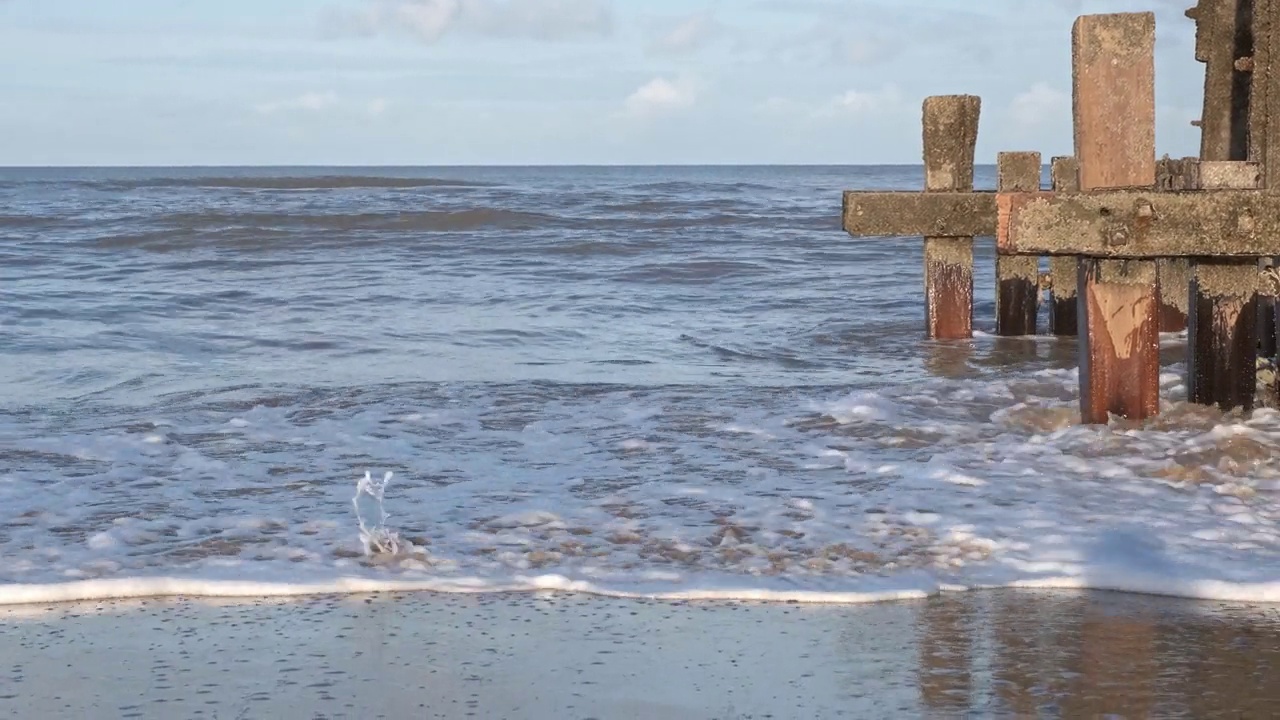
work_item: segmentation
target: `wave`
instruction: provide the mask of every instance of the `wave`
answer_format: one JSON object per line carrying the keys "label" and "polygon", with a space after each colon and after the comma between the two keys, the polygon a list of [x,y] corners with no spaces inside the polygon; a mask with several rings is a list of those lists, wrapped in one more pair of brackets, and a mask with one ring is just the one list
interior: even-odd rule
{"label": "wave", "polygon": [[[330,233],[359,232],[441,233],[489,230],[535,230],[570,225],[567,219],[548,214],[490,208],[474,208],[457,211],[427,211],[380,213],[331,214],[230,213],[216,212],[180,213],[166,216],[160,220],[163,229],[101,236],[93,244],[101,249],[122,249],[135,248],[170,250],[213,245],[250,246],[270,247],[273,243],[307,231]],[[351,236],[332,238],[338,242],[351,242]]]}
{"label": "wave", "polygon": [[373,176],[328,175],[307,177],[291,176],[249,177],[194,177],[190,178],[160,177],[131,180],[111,180],[81,181],[86,185],[99,189],[113,191],[156,188],[197,188],[220,189],[277,190],[373,189],[452,188],[472,188],[495,187],[493,183],[443,178],[416,178]]}
{"label": "wave", "polygon": [[869,589],[799,589],[778,581],[774,587],[720,586],[678,588],[652,583],[631,587],[613,586],[556,574],[517,576],[503,582],[476,578],[431,578],[396,580],[377,578],[346,577],[299,583],[187,577],[147,577],[82,580],[55,583],[0,585],[0,606],[168,597],[229,598],[296,597],[387,592],[431,592],[449,594],[501,594],[546,592],[550,591],[626,599],[675,602],[702,601],[731,601],[849,605],[923,599],[944,594],[993,590],[1032,590],[1111,591],[1217,602],[1280,603],[1280,582],[1230,582],[1204,578],[1192,580],[1159,576],[1133,568],[1125,568],[1091,578],[1068,575],[1011,581],[1003,584],[954,585],[916,578],[894,585],[885,583]]}

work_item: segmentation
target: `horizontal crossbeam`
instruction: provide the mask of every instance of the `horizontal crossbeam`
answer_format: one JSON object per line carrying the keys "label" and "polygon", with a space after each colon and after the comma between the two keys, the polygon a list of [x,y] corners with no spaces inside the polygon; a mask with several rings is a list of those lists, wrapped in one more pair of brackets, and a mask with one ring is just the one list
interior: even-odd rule
{"label": "horizontal crossbeam", "polygon": [[1280,196],[1256,190],[1219,190],[1176,192],[1156,192],[1149,190],[1118,190],[1066,194],[1040,193],[1002,193],[997,196],[998,213],[997,246],[1000,254],[1079,255],[1103,258],[1214,257],[1251,257],[1280,255]]}
{"label": "horizontal crossbeam", "polygon": [[856,237],[957,237],[990,236],[995,234],[997,222],[996,198],[994,193],[954,192],[888,192],[846,191],[844,195],[843,223],[845,231]]}

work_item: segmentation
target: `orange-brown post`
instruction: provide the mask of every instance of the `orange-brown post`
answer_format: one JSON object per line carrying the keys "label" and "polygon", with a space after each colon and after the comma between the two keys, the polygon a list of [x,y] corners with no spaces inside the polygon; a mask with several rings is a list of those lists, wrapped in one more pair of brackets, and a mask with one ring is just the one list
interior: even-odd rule
{"label": "orange-brown post", "polygon": [[[923,139],[926,192],[973,190],[974,162],[981,99],[975,96],[930,96],[923,103]],[[973,278],[973,237],[926,237],[924,247],[927,336],[938,339],[966,339],[972,337]]]}
{"label": "orange-brown post", "polygon": [[[1154,112],[1154,67],[1155,15],[1149,12],[1082,16],[1073,27],[1073,113],[1081,190],[1143,186],[1155,188]],[[1107,260],[1088,258],[1079,263],[1080,377],[1082,422],[1107,423],[1110,413],[1137,420],[1159,413],[1159,381],[1158,276],[1154,260]]]}

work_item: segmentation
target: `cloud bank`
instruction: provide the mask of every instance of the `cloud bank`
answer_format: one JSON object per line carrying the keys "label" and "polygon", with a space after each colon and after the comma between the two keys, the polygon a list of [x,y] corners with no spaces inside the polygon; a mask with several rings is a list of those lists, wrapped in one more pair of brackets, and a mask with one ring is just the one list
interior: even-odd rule
{"label": "cloud bank", "polygon": [[452,33],[496,38],[537,40],[553,42],[605,36],[613,30],[613,12],[609,0],[365,0],[363,8],[331,12],[326,21],[327,29],[334,34],[361,34],[404,33],[426,43],[434,43]]}

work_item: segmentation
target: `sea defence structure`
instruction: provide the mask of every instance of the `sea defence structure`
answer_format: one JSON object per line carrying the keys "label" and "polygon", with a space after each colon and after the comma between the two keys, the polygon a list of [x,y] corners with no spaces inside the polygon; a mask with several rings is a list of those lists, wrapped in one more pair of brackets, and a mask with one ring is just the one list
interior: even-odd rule
{"label": "sea defence structure", "polygon": [[[1187,330],[1188,399],[1197,403],[1249,410],[1256,404],[1258,358],[1276,354],[1276,290],[1271,258],[1280,255],[1280,0],[1202,0],[1185,14],[1197,24],[1195,57],[1205,64],[1205,86],[1200,157],[1157,160],[1155,142],[1155,14],[1148,12],[1080,16],[1071,31],[1074,156],[1051,159],[1051,189],[1041,188],[1041,155],[1034,152],[1003,152],[998,154],[995,192],[972,191],[981,99],[966,95],[930,97],[923,102],[924,191],[916,193],[851,191],[844,193],[843,228],[854,237],[923,237],[927,335],[938,340],[972,337],[974,236],[996,237],[996,326],[999,336],[1034,335],[1042,287],[1050,288],[1049,332],[1079,336],[1081,412],[1085,423],[1107,423],[1112,415],[1141,420],[1158,413],[1159,333]],[[1048,273],[1040,273],[1040,257],[1048,257]]]}

